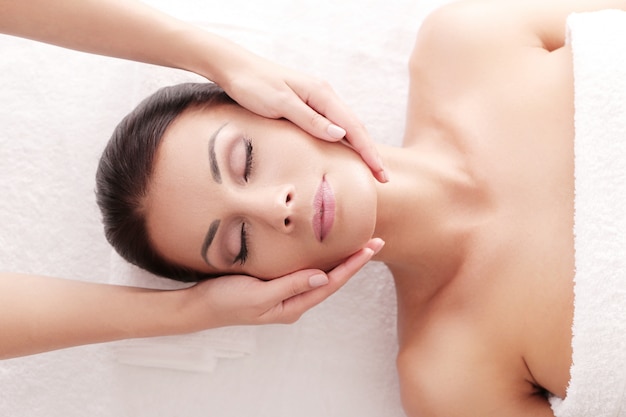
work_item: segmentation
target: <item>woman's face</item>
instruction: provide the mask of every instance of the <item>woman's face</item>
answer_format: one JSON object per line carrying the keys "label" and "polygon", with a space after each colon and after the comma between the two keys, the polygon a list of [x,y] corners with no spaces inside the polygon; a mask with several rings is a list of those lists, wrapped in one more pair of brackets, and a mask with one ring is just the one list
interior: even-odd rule
{"label": "woman's face", "polygon": [[274,278],[300,269],[311,268],[330,269],[363,246],[373,234],[376,218],[376,192],[374,180],[369,170],[356,153],[344,145],[325,142],[314,138],[287,121],[266,119],[233,105],[226,105],[215,108],[188,110],[176,119],[166,132],[157,153],[154,170],[146,202],[146,216],[149,235],[157,251],[169,261],[203,272],[216,274],[243,273],[263,278]]}

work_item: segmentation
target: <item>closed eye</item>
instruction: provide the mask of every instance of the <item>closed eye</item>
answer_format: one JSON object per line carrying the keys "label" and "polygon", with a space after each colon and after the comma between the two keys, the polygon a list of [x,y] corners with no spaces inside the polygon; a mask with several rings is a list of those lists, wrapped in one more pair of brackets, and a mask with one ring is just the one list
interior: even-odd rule
{"label": "closed eye", "polygon": [[246,224],[242,223],[241,227],[240,238],[241,241],[239,254],[234,259],[233,263],[239,262],[243,267],[248,257],[248,240],[247,235]]}
{"label": "closed eye", "polygon": [[250,139],[244,138],[246,157],[244,172],[244,175],[243,175],[245,182],[248,182],[250,175],[252,171],[253,163],[253,147],[252,143]]}

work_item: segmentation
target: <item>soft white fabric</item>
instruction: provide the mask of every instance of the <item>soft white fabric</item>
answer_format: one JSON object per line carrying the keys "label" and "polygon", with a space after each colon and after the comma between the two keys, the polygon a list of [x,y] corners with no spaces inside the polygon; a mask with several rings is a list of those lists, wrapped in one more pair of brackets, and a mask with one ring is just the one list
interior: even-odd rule
{"label": "soft white fabric", "polygon": [[[220,358],[236,358],[254,353],[256,349],[255,327],[245,326],[230,327],[213,329],[187,335],[134,339],[121,341],[111,345],[117,360],[122,363],[134,365],[174,369],[195,372],[210,372],[214,370]],[[183,288],[189,285],[155,276],[137,267],[126,262],[116,253],[112,250],[111,257],[110,284],[125,285],[164,290],[171,290]]]}
{"label": "soft white fabric", "polygon": [[[207,372],[176,371],[168,368],[189,368],[189,362],[180,363],[170,351],[150,367],[121,364],[119,345],[88,346],[0,362],[0,415],[39,417],[210,416],[225,417],[402,416],[395,368],[396,340],[394,283],[383,265],[371,264],[339,292],[291,326],[267,326],[255,328],[246,355],[205,362]],[[111,282],[122,279],[112,268],[123,267],[111,258],[111,250],[104,239],[93,194],[95,170],[99,156],[114,126],[142,97],[158,87],[186,79],[190,75],[177,71],[84,54],[6,36],[0,36],[0,101],[2,105],[0,139],[0,269],[45,274],[97,282]],[[445,1],[319,0],[312,2],[286,0],[248,1],[149,0],[145,1],[182,18],[200,23],[268,58],[328,80],[343,99],[356,112],[376,140],[399,145],[403,133],[407,85],[407,61],[420,21],[427,11]],[[213,342],[231,337],[223,334]]]}
{"label": "soft white fabric", "polygon": [[575,292],[575,313],[573,327],[573,364],[571,368],[571,378],[565,401],[553,399],[553,408],[557,417],[579,417],[583,416],[606,417],[626,416],[626,12],[612,10],[573,15],[568,18],[568,36],[572,46],[575,83],[575,237],[576,259]]}

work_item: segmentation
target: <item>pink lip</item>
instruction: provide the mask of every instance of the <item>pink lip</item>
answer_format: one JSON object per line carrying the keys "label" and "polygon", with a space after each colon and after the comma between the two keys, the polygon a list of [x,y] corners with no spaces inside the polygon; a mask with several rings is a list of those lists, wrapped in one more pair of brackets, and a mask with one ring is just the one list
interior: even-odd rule
{"label": "pink lip", "polygon": [[316,238],[321,242],[328,234],[333,225],[335,214],[335,200],[333,192],[328,182],[323,177],[319,187],[315,195],[313,204],[314,212],[312,223]]}

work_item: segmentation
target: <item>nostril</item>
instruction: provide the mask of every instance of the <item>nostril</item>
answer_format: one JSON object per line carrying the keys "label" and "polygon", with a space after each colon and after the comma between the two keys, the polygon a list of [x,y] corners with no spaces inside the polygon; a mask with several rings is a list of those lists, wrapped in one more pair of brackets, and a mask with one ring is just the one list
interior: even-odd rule
{"label": "nostril", "polygon": [[288,193],[286,197],[286,203],[289,203],[290,202],[292,198],[291,193]]}
{"label": "nostril", "polygon": [[291,222],[289,218],[285,218],[284,220],[284,224],[285,226],[289,226]]}

